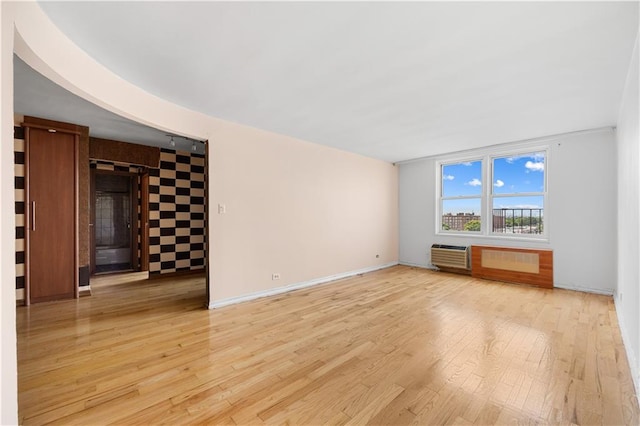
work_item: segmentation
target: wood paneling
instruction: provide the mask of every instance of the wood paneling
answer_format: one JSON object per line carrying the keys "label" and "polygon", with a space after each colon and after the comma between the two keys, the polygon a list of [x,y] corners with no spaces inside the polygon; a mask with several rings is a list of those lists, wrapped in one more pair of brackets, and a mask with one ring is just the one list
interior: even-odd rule
{"label": "wood paneling", "polygon": [[37,128],[28,128],[26,141],[27,165],[27,259],[26,257],[28,302],[37,302],[74,297],[76,293],[77,259],[76,237],[77,233],[76,210],[77,198],[75,157],[78,136],[70,133],[54,132]]}
{"label": "wood paneling", "polygon": [[158,168],[160,163],[160,148],[134,144],[123,142],[91,137],[90,141],[89,158],[97,160],[103,160],[129,164],[140,165],[154,168]]}
{"label": "wood paneling", "polygon": [[[545,288],[553,288],[553,252],[550,250],[527,249],[502,247],[471,245],[472,273],[473,277],[507,282],[533,285]],[[487,267],[488,262],[483,262],[483,251],[528,254],[536,256],[527,256],[532,258],[537,257],[537,273],[529,272],[525,272],[526,268],[519,268],[515,266],[506,264],[502,269],[498,264]]]}
{"label": "wood paneling", "polygon": [[209,311],[203,309],[205,277],[146,280],[146,273],[94,279],[92,298],[17,308],[19,403],[20,424],[245,424],[374,424],[378,425],[511,424],[640,424],[637,402],[611,296],[512,285],[400,266],[323,285]]}
{"label": "wood paneling", "polygon": [[[79,267],[88,269],[90,264],[90,186],[89,163],[89,127],[82,127],[79,139],[79,144],[77,164],[78,172],[78,208],[79,246],[78,250],[79,254]],[[88,279],[86,282],[81,282],[80,285],[89,285]]]}

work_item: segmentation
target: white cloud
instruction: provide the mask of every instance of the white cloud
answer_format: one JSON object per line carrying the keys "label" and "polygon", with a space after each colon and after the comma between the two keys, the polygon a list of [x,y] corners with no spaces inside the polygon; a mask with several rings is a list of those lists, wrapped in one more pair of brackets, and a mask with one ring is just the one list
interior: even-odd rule
{"label": "white cloud", "polygon": [[461,163],[462,165],[467,166],[472,166],[472,162],[465,162]]}
{"label": "white cloud", "polygon": [[543,152],[537,152],[539,153],[534,153],[532,156],[534,160],[538,162],[542,162],[544,161],[545,153]]}
{"label": "white cloud", "polygon": [[525,166],[528,170],[533,171],[543,172],[544,170],[544,162],[538,161],[534,162],[532,161],[527,161],[525,165]]}
{"label": "white cloud", "polygon": [[503,186],[504,186],[504,182],[498,179],[494,184],[494,186],[499,188]]}
{"label": "white cloud", "polygon": [[467,181],[467,185],[474,186],[481,186],[482,184],[482,183],[479,179],[475,178],[468,182]]}
{"label": "white cloud", "polygon": [[518,155],[509,157],[505,157],[505,161],[510,164],[511,164],[520,159],[527,158],[527,159],[531,159],[535,162],[544,162],[545,154],[544,152],[537,152],[533,153],[524,155]]}
{"label": "white cloud", "polygon": [[443,180],[448,180],[450,181],[455,179],[456,178],[452,175],[443,175]]}

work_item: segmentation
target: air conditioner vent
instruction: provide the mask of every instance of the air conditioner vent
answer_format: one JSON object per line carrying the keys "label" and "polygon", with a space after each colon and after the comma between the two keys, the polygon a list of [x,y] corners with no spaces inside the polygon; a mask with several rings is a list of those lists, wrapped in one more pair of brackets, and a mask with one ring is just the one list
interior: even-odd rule
{"label": "air conditioner vent", "polygon": [[443,245],[439,244],[433,244],[431,248],[431,263],[436,266],[441,267],[463,269],[469,269],[469,251],[468,247],[464,246]]}

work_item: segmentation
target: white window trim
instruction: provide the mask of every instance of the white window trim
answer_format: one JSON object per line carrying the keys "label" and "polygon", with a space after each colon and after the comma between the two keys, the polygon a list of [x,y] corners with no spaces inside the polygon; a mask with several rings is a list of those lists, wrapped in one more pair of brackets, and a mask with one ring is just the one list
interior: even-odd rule
{"label": "white window trim", "polygon": [[[443,156],[435,158],[436,185],[435,216],[435,234],[440,236],[477,238],[503,240],[549,242],[549,217],[548,194],[549,182],[550,144],[540,145],[539,143],[515,146],[505,149],[486,149],[467,152],[457,155]],[[518,234],[494,233],[487,218],[492,217],[493,205],[493,159],[534,153],[543,151],[545,155],[544,186],[544,192],[508,194],[503,195],[517,197],[530,195],[537,196],[543,195],[544,225],[543,234]],[[453,198],[443,198],[442,168],[446,165],[462,163],[469,161],[481,161],[482,175],[481,207],[481,231],[459,231],[442,229],[442,200]],[[478,198],[478,196],[464,196],[455,198]]]}
{"label": "white window trim", "polygon": [[[470,235],[482,235],[483,230],[479,231],[452,231],[442,230],[442,219],[443,213],[442,208],[443,200],[470,199],[480,199],[480,214],[482,218],[485,207],[485,185],[484,181],[485,173],[485,162],[483,156],[474,156],[465,158],[448,161],[439,161],[437,164],[437,173],[439,177],[437,195],[437,206],[436,227],[444,234],[461,235],[459,234]],[[482,190],[480,194],[475,195],[452,197],[444,197],[443,195],[442,168],[447,165],[454,164],[458,164],[466,162],[479,162],[481,163],[481,168]],[[485,225],[481,220],[481,227]]]}

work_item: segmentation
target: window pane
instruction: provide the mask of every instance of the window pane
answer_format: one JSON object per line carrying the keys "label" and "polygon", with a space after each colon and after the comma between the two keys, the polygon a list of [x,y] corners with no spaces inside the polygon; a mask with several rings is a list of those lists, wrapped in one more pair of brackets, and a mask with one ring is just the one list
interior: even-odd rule
{"label": "window pane", "polygon": [[482,161],[473,161],[460,163],[448,164],[442,166],[442,196],[446,197],[467,196],[482,195]]}
{"label": "window pane", "polygon": [[497,233],[528,234],[542,234],[544,231],[544,196],[531,196],[529,197],[494,197],[493,201],[492,220],[492,232]]}
{"label": "window pane", "polygon": [[472,198],[470,199],[442,200],[442,229],[454,231],[480,231],[481,219],[480,215],[481,207],[481,198]]}
{"label": "window pane", "polygon": [[494,194],[508,194],[527,193],[544,192],[545,152],[539,152],[515,156],[496,158],[493,161],[493,179],[492,186]]}

